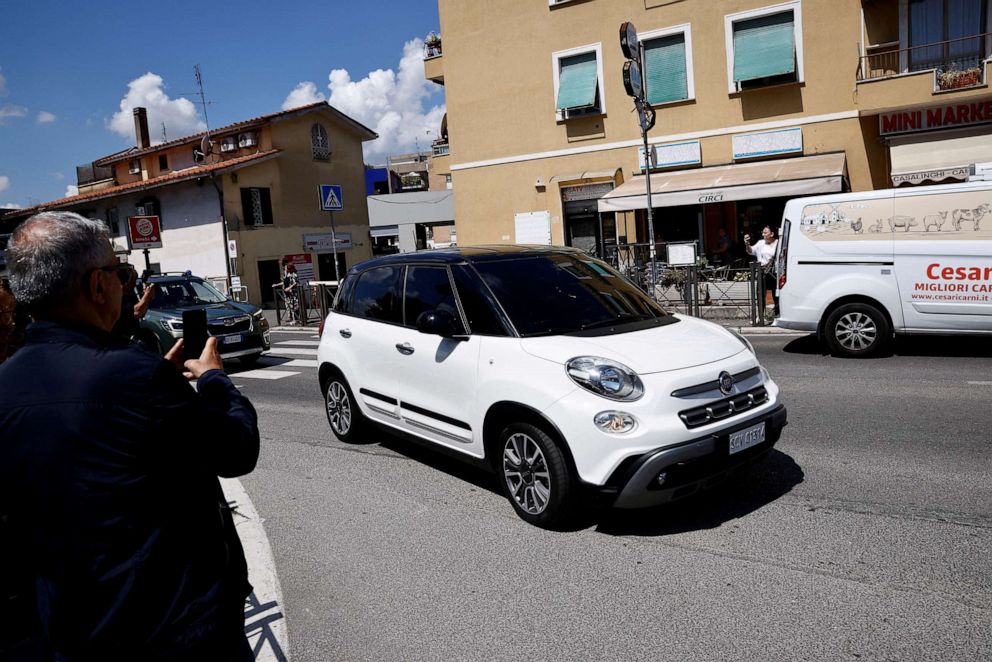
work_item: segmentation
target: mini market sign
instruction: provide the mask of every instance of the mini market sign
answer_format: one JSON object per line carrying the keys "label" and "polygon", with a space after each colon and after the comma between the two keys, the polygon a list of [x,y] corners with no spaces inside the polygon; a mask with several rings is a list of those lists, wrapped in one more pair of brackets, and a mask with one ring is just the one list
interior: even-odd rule
{"label": "mini market sign", "polygon": [[951,104],[920,109],[899,111],[879,115],[880,135],[885,136],[949,128],[964,127],[992,123],[992,99],[978,102]]}

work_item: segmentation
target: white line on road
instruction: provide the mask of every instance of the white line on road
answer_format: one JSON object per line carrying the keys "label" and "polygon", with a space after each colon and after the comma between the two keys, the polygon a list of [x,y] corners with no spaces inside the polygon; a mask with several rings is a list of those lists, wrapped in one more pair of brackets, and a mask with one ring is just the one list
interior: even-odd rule
{"label": "white line on road", "polygon": [[271,380],[275,380],[300,374],[299,372],[275,370],[267,368],[236,373],[234,376],[237,378],[250,378]]}
{"label": "white line on road", "polygon": [[271,350],[267,356],[272,356],[293,355],[315,357],[317,356],[317,350],[308,348],[279,347]]}
{"label": "white line on road", "polygon": [[315,347],[319,346],[319,341],[305,340],[292,340],[288,341],[280,341],[273,344],[276,345],[297,345],[302,346]]}
{"label": "white line on road", "polygon": [[319,365],[317,360],[300,359],[296,359],[278,365],[282,367],[318,368]]}
{"label": "white line on road", "polygon": [[992,381],[968,381],[967,384],[971,385],[988,386],[992,386]]}

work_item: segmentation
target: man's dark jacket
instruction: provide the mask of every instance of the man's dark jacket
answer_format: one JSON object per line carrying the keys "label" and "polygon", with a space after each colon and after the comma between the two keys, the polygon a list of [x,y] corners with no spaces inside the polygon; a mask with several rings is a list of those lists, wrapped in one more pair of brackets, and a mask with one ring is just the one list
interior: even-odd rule
{"label": "man's dark jacket", "polygon": [[38,322],[29,327],[25,344],[0,370],[0,510],[9,513],[13,539],[5,542],[20,547],[27,571],[35,576],[38,610],[45,636],[66,659],[185,659],[237,634],[243,627],[244,598],[250,593],[245,557],[217,478],[242,475],[253,470],[260,449],[256,411],[220,370],[209,371],[199,378],[196,393],[173,365],[141,348],[116,346],[110,335],[90,327]]}

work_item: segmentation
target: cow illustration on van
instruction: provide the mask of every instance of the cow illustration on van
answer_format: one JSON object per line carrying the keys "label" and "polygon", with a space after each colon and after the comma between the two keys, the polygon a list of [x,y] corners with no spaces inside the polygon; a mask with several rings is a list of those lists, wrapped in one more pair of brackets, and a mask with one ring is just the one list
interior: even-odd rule
{"label": "cow illustration on van", "polygon": [[980,228],[980,224],[981,220],[992,208],[988,203],[985,203],[973,209],[955,209],[952,213],[952,223],[955,230],[961,230],[961,223],[966,222],[972,224],[972,230],[977,232]]}

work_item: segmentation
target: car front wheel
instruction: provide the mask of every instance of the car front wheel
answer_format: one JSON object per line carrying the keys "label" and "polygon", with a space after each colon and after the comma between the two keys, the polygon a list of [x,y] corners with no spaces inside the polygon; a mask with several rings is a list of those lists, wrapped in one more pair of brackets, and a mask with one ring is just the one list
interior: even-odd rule
{"label": "car front wheel", "polygon": [[825,327],[826,342],[835,356],[862,357],[878,354],[889,345],[891,333],[887,319],[883,313],[872,305],[863,303],[852,303],[840,306],[829,315]]}
{"label": "car front wheel", "polygon": [[333,433],[340,441],[347,443],[357,443],[362,430],[365,426],[365,418],[357,406],[349,386],[344,378],[339,374],[334,374],[329,378],[325,388],[325,408],[328,422]]}
{"label": "car front wheel", "polygon": [[502,486],[505,494],[519,516],[531,524],[545,528],[553,528],[570,520],[572,514],[575,489],[562,451],[552,438],[541,429],[528,423],[515,423],[505,427],[500,436],[500,454],[499,463]]}

